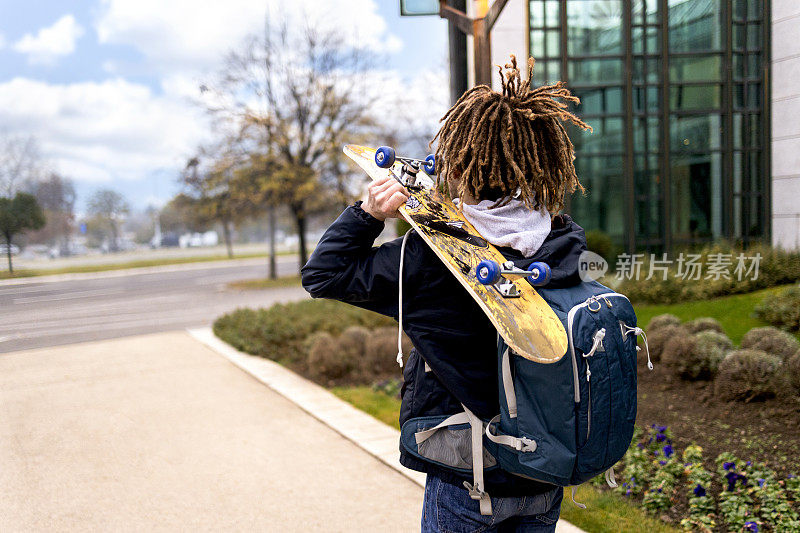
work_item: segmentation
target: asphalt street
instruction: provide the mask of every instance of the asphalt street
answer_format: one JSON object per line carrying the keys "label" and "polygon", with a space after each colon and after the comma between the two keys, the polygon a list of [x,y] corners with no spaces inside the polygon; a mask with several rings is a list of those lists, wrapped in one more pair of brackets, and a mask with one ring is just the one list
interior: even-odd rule
{"label": "asphalt street", "polygon": [[[266,275],[266,259],[242,260],[164,267],[156,272],[110,272],[79,276],[83,279],[38,280],[34,278],[13,284],[0,284],[0,353],[148,333],[209,325],[221,314],[239,307],[263,307],[308,296],[299,286],[264,290],[236,290],[226,287],[232,281],[258,278]],[[293,257],[278,257],[278,275],[290,275],[297,271],[297,259]]]}

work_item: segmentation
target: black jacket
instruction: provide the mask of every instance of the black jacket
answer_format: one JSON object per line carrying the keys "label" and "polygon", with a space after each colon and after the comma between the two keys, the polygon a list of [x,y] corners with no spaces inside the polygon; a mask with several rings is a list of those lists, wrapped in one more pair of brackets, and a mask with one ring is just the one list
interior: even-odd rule
{"label": "black jacket", "polygon": [[[488,419],[499,413],[497,374],[496,330],[478,305],[419,236],[413,232],[406,243],[403,279],[403,327],[414,345],[404,369],[400,423],[419,416],[448,415],[463,411],[461,402],[481,418]],[[342,301],[398,319],[398,272],[402,237],[373,248],[374,241],[384,228],[384,224],[364,211],[358,202],[345,210],[324,234],[308,262],[301,270],[303,287],[315,298],[329,298]],[[586,248],[584,231],[565,214],[553,218],[551,233],[533,257],[525,258],[512,248],[498,248],[507,258],[523,269],[535,261],[543,261],[550,265],[552,273],[549,289],[578,283],[578,257]],[[551,486],[509,475],[501,471],[491,471],[486,475],[486,491],[493,496],[530,495],[549,490]],[[460,485],[462,480],[472,480],[422,462],[401,449],[401,463],[412,469],[435,474],[447,481]]]}

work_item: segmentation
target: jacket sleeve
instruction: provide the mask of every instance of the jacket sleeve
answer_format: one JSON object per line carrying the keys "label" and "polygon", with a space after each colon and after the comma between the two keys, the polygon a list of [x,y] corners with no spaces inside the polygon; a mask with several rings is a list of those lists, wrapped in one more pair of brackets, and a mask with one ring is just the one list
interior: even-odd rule
{"label": "jacket sleeve", "polygon": [[[348,207],[326,231],[306,264],[301,270],[302,285],[313,298],[326,298],[339,300],[392,317],[397,319],[398,293],[398,274],[402,237],[373,248],[374,241],[384,228],[384,224],[364,211],[360,201]],[[408,242],[406,252],[406,274],[410,265],[408,254],[412,244]]]}

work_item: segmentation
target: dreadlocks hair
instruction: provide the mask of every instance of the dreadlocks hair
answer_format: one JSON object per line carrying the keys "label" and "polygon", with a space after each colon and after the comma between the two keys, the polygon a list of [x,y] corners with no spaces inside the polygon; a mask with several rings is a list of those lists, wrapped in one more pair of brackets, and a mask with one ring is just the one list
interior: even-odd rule
{"label": "dreadlocks hair", "polygon": [[435,156],[441,168],[437,182],[448,176],[455,177],[458,184],[456,194],[462,201],[466,192],[477,200],[485,199],[496,200],[492,208],[507,205],[519,190],[519,198],[528,208],[539,209],[543,206],[553,215],[563,208],[565,192],[584,191],[573,166],[574,148],[561,121],[569,121],[586,130],[593,129],[566,109],[568,104],[554,99],[561,98],[579,105],[580,99],[570,94],[563,81],[535,88],[531,87],[534,58],[528,58],[527,79],[522,82],[515,55],[511,55],[511,62],[502,67],[498,66],[502,85],[502,95],[483,84],[467,91],[440,120],[443,124],[431,143],[439,139]]}

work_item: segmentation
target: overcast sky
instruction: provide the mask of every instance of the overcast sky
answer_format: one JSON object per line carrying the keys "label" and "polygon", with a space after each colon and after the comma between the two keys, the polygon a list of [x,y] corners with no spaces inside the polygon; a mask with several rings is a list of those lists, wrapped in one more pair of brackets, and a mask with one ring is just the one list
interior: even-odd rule
{"label": "overcast sky", "polygon": [[189,100],[198,96],[199,85],[217,69],[222,55],[263,26],[265,13],[297,16],[301,13],[338,29],[357,42],[367,44],[388,57],[388,67],[421,101],[446,98],[446,24],[437,17],[399,18],[398,0],[295,0],[291,2],[242,0],[15,0],[0,0],[0,133],[35,135],[52,167],[75,181],[81,208],[86,198],[99,187],[109,187],[124,193],[137,208],[164,203],[177,192],[176,175],[196,146],[207,134],[204,115]]}

